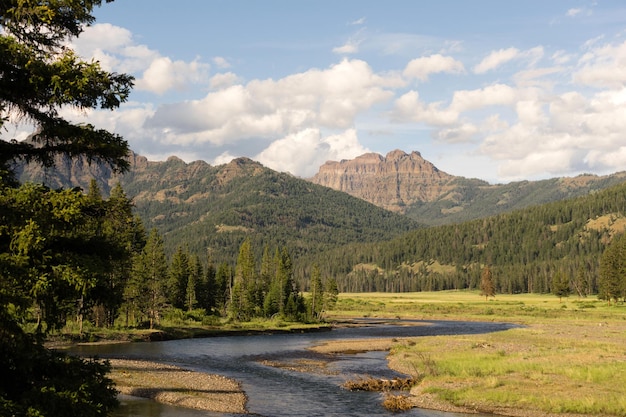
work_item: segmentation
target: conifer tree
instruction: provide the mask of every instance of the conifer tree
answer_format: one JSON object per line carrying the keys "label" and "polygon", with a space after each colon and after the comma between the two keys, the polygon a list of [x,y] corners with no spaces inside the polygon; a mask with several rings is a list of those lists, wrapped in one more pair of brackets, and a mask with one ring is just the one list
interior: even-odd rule
{"label": "conifer tree", "polygon": [[200,282],[197,288],[197,298],[198,306],[203,309],[208,313],[211,313],[216,306],[217,289],[216,276],[216,269],[211,256],[208,256],[206,269],[201,276]]}
{"label": "conifer tree", "polygon": [[150,328],[154,328],[154,325],[159,323],[162,310],[164,309],[167,300],[165,293],[168,275],[167,262],[162,239],[156,228],[152,228],[142,253],[136,256],[133,266],[133,272],[131,280],[125,294],[126,302],[137,308],[136,313],[147,315]]}
{"label": "conifer tree", "polygon": [[189,255],[189,273],[188,282],[186,287],[185,306],[188,312],[194,309],[198,303],[197,295],[199,292],[202,279],[204,272],[198,256],[194,255]]}
{"label": "conifer tree", "polygon": [[570,285],[569,278],[564,274],[560,271],[558,271],[553,275],[552,282],[552,293],[558,297],[559,297],[559,302],[561,302],[563,297],[568,297],[570,293]]}
{"label": "conifer tree", "polygon": [[225,262],[222,262],[217,269],[215,277],[215,306],[221,313],[225,314],[231,298],[230,294],[232,289],[232,267]]}
{"label": "conifer tree", "polygon": [[600,261],[600,271],[598,279],[599,293],[599,297],[605,300],[610,304],[611,300],[618,301],[620,297],[626,297],[626,233],[622,233],[621,235],[614,237],[612,241],[603,254]]}
{"label": "conifer tree", "polygon": [[186,299],[187,289],[190,277],[190,273],[189,256],[188,252],[183,250],[183,248],[179,246],[173,256],[171,262],[169,269],[169,278],[167,286],[168,302],[174,307],[180,309],[184,309],[186,305]]}
{"label": "conifer tree", "polygon": [[237,261],[231,297],[231,304],[229,307],[229,313],[232,317],[243,320],[247,320],[254,315],[257,308],[260,310],[261,305],[258,299],[258,281],[256,269],[256,264],[252,250],[250,240],[246,239],[241,245]]}
{"label": "conifer tree", "polygon": [[310,300],[310,316],[314,319],[320,319],[321,314],[324,309],[324,290],[319,269],[317,265],[313,265],[311,273],[310,286],[310,291],[311,295]]}
{"label": "conifer tree", "polygon": [[481,280],[480,285],[481,295],[485,296],[485,301],[490,297],[495,297],[495,286],[493,280],[493,275],[490,266],[485,266],[481,273]]}
{"label": "conifer tree", "polygon": [[[82,311],[89,296],[111,270],[113,257],[120,250],[106,234],[94,234],[102,225],[103,211],[90,209],[102,208],[100,201],[92,201],[77,190],[51,190],[31,184],[19,186],[15,180],[15,162],[24,161],[52,167],[57,155],[82,156],[89,161],[100,161],[121,172],[128,168],[128,145],[121,137],[90,125],[73,123],[60,116],[63,106],[86,111],[93,108],[114,109],[127,99],[132,85],[132,76],[104,72],[97,61],[85,62],[68,46],[72,38],[78,36],[86,26],[94,22],[93,9],[101,4],[101,0],[79,1],[5,0],[0,3],[0,130],[11,131],[7,126],[12,118],[31,125],[36,129],[28,142],[12,138],[0,139],[0,311],[0,367],[3,371],[0,383],[0,415],[31,415],[96,417],[107,415],[116,404],[116,393],[106,375],[107,366],[46,349],[43,344],[46,331],[64,321],[66,312],[79,297],[83,302]],[[34,310],[39,317],[38,335],[33,338],[18,325],[30,315]]]}

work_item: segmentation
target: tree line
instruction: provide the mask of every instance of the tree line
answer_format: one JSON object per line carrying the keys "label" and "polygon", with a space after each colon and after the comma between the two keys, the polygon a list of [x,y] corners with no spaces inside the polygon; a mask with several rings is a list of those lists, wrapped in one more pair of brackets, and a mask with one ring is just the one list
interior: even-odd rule
{"label": "tree line", "polygon": [[626,184],[621,184],[586,196],[537,206],[463,223],[418,229],[386,242],[359,244],[355,243],[327,252],[322,256],[303,257],[297,268],[306,269],[308,264],[319,263],[323,273],[335,277],[341,292],[381,291],[393,292],[450,290],[455,289],[479,289],[482,269],[489,265],[493,278],[495,289],[498,293],[552,293],[556,277],[566,276],[571,291],[581,296],[592,294],[603,294],[603,275],[600,261],[605,251],[625,228],[622,226],[626,212]]}
{"label": "tree line", "polygon": [[242,241],[235,266],[223,261],[216,267],[209,253],[204,263],[199,257],[180,246],[168,263],[164,248],[164,242],[157,229],[152,229],[142,250],[135,254],[132,268],[119,308],[126,326],[134,326],[148,322],[151,329],[167,311],[171,314],[172,309],[193,314],[201,318],[207,315],[215,315],[239,321],[246,321],[259,317],[270,318],[279,316],[287,320],[307,322],[320,320],[324,311],[336,304],[338,294],[336,282],[331,278],[322,279],[317,267],[313,266],[311,275],[307,278],[310,295],[305,299],[298,284],[301,280],[294,276],[292,260],[287,247],[277,248],[272,252],[266,245],[259,265],[249,239]]}

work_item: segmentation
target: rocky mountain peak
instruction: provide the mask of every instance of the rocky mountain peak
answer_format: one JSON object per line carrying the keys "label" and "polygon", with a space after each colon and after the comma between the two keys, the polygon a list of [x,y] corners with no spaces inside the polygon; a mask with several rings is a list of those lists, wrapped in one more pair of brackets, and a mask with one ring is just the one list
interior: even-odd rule
{"label": "rocky mountain peak", "polygon": [[456,177],[439,170],[431,163],[422,158],[421,154],[415,151],[409,154],[399,150],[393,150],[385,156],[375,153],[367,153],[352,160],[330,161],[325,163],[311,181],[355,196],[392,211],[402,212],[410,205],[420,201],[426,202],[433,201],[453,188],[450,184]]}

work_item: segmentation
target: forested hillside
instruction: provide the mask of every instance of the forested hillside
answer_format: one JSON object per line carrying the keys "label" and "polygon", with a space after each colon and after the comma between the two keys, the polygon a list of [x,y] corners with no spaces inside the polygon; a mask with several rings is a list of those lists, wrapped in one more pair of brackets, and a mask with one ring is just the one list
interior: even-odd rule
{"label": "forested hillside", "polygon": [[405,216],[391,213],[357,198],[264,167],[258,163],[245,158],[236,159],[226,165],[214,167],[202,162],[187,164],[174,157],[165,162],[153,165],[141,171],[136,171],[123,178],[122,185],[134,202],[136,213],[142,218],[147,229],[156,227],[164,237],[167,252],[171,254],[179,246],[185,246],[191,252],[204,257],[208,251],[216,262],[233,261],[244,239],[250,239],[253,248],[259,251],[265,246],[287,246],[294,257],[330,249],[353,242],[375,242],[389,239],[420,226]]}
{"label": "forested hillside", "polygon": [[54,188],[78,186],[86,190],[93,178],[105,196],[118,181],[135,205],[135,213],[142,219],[146,229],[157,228],[164,238],[166,254],[171,255],[181,246],[203,258],[209,253],[216,262],[233,262],[244,239],[249,238],[259,257],[264,246],[288,246],[294,257],[313,252],[317,252],[354,242],[374,242],[388,239],[421,226],[417,222],[399,214],[392,213],[355,197],[265,167],[247,158],[238,158],[225,165],[212,166],[202,161],[187,163],[174,156],[163,162],[153,162],[131,152],[129,172],[117,177],[112,171],[95,164],[89,165],[85,160],[57,160],[55,169],[44,170],[36,166],[22,166],[17,170],[21,181],[43,182]]}
{"label": "forested hillside", "polygon": [[626,225],[626,183],[582,197],[551,203],[464,223],[416,230],[385,243],[375,244],[354,244],[326,254],[316,260],[323,274],[336,276],[340,291],[409,291],[478,288],[482,269],[487,266],[492,270],[497,292],[511,293],[524,292],[551,292],[554,274],[563,274],[569,278],[573,289],[581,295],[597,292],[599,259],[614,235],[623,231]]}
{"label": "forested hillside", "polygon": [[443,194],[437,199],[428,203],[420,202],[412,204],[406,211],[406,215],[428,225],[434,226],[468,221],[524,208],[581,196],[623,183],[626,179],[626,173],[621,172],[606,176],[582,175],[575,177],[554,178],[536,181],[524,181],[493,185],[477,180],[458,177],[451,182],[452,190]]}

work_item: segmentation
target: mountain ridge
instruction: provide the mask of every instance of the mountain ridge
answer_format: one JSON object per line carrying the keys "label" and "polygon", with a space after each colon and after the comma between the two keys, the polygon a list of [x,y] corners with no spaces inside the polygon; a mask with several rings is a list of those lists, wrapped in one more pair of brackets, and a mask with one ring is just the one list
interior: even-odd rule
{"label": "mountain ridge", "polygon": [[574,177],[558,177],[545,180],[512,182],[505,184],[491,184],[483,180],[452,175],[440,170],[433,164],[423,158],[419,152],[414,151],[409,154],[400,150],[394,150],[384,156],[374,153],[367,153],[350,160],[327,161],[310,180],[314,182],[349,194],[391,211],[403,214],[429,225],[436,225],[461,222],[530,206],[582,195],[626,181],[626,172],[620,172],[605,176],[584,174]]}

